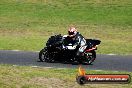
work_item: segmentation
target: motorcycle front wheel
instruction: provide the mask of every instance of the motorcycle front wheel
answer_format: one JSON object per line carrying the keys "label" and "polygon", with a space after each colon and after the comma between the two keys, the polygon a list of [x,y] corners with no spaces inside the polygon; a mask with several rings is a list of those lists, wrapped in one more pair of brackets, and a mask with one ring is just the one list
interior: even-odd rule
{"label": "motorcycle front wheel", "polygon": [[42,49],[39,53],[39,58],[41,62],[46,62],[48,58],[48,54],[46,48]]}
{"label": "motorcycle front wheel", "polygon": [[39,54],[39,58],[41,62],[47,62],[51,63],[55,62],[54,57],[55,56],[53,52],[49,53],[46,47],[40,51]]}

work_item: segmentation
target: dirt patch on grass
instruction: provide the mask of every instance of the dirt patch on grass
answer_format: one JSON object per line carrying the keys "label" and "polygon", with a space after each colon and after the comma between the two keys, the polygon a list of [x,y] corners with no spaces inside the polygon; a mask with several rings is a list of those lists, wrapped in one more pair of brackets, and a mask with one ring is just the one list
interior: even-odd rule
{"label": "dirt patch on grass", "polygon": [[55,78],[49,78],[39,77],[35,77],[37,78],[31,78],[33,79],[29,80],[29,83],[31,83],[39,85],[44,86],[48,88],[58,88],[62,87],[65,82],[66,81]]}
{"label": "dirt patch on grass", "polygon": [[[35,78],[31,78],[33,79],[29,80],[29,84],[39,85],[43,87],[50,88],[82,88],[82,86],[80,86],[80,85],[75,82],[77,81],[72,82],[74,81],[69,81],[56,78],[47,78],[41,77],[37,77]],[[86,87],[86,86],[83,86],[83,88]],[[88,87],[89,86],[87,86],[87,87]]]}

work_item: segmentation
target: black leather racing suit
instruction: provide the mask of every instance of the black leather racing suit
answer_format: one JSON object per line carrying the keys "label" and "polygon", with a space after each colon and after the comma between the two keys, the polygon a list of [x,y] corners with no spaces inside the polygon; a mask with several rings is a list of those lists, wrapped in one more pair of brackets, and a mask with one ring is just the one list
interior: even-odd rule
{"label": "black leather racing suit", "polygon": [[77,57],[79,57],[82,52],[86,49],[86,41],[84,37],[78,32],[77,33],[73,39],[72,37],[72,41],[74,41],[74,44],[73,45],[79,46],[79,50],[77,52]]}

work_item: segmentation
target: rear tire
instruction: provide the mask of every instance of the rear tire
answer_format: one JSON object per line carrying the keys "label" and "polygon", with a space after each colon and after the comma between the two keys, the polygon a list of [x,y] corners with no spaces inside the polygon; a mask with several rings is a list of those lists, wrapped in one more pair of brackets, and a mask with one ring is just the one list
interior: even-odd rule
{"label": "rear tire", "polygon": [[91,51],[89,52],[85,52],[84,55],[84,59],[85,59],[83,63],[84,64],[92,64],[96,58],[96,52],[95,51]]}

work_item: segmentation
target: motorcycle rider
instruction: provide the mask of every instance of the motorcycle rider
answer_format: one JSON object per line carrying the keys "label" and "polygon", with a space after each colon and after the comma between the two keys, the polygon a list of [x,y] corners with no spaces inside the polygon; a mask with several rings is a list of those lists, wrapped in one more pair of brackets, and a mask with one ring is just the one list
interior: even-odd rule
{"label": "motorcycle rider", "polygon": [[86,45],[86,41],[84,37],[79,33],[75,27],[70,27],[68,30],[68,36],[73,42],[74,40],[74,45],[77,46],[79,46],[79,50],[78,50],[76,55],[77,55],[76,59],[80,59],[80,57],[83,52],[86,48],[87,46]]}

